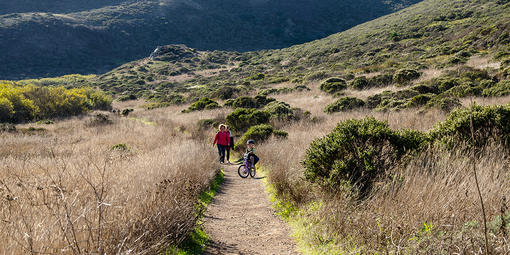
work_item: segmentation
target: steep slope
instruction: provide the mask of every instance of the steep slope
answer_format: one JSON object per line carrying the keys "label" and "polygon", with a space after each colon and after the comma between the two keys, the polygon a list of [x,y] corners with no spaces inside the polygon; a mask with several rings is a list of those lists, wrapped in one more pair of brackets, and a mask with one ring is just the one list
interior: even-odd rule
{"label": "steep slope", "polygon": [[22,78],[61,75],[71,73],[100,73],[126,62],[145,56],[158,45],[177,43],[204,50],[231,50],[242,51],[286,47],[320,38],[408,6],[420,0],[394,0],[390,1],[374,0],[367,1],[301,0],[297,1],[281,0],[275,1],[255,0],[249,1],[163,0],[125,1],[119,0],[81,2],[68,0],[57,6],[49,1],[14,5],[12,1],[3,2],[0,6],[4,13],[31,11],[26,13],[0,15],[0,61],[6,64],[0,65],[0,79],[18,79]]}

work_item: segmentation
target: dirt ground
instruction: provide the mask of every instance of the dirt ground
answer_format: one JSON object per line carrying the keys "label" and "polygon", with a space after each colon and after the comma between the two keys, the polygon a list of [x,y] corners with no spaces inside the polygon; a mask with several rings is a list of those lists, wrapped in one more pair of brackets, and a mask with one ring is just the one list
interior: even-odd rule
{"label": "dirt ground", "polygon": [[258,172],[256,177],[244,179],[240,178],[237,173],[237,166],[231,165],[225,165],[224,169],[225,175],[224,183],[213,201],[209,206],[204,218],[204,227],[207,234],[211,237],[211,241],[204,254],[278,254],[297,254],[295,243],[289,236],[289,227],[276,215],[262,182],[263,177]]}

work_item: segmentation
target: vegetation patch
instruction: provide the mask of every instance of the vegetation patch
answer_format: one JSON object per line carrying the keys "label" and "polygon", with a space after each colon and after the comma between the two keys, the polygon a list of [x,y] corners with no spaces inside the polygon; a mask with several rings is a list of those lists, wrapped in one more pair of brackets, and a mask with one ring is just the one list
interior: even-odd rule
{"label": "vegetation patch", "polygon": [[[429,133],[430,139],[438,143],[446,144],[452,148],[455,144],[466,143],[481,147],[492,141],[499,142],[507,146],[510,144],[510,105],[500,106],[483,106],[473,105],[472,107],[463,109],[458,109],[450,113],[445,121],[438,123]],[[475,138],[474,145],[472,140],[471,123],[473,124],[474,138]]]}
{"label": "vegetation patch", "polygon": [[238,108],[228,115],[226,117],[226,124],[234,131],[241,132],[245,131],[252,126],[269,123],[270,118],[270,114],[265,111],[261,111],[256,109]]}
{"label": "vegetation patch", "polygon": [[334,94],[334,93],[338,92],[347,88],[347,84],[346,81],[340,78],[330,78],[321,83],[320,88],[320,90],[330,94]]}
{"label": "vegetation patch", "polygon": [[335,190],[339,189],[354,190],[359,191],[362,196],[367,194],[370,190],[374,181],[393,165],[403,155],[409,151],[419,148],[426,138],[421,133],[410,131],[394,131],[389,128],[387,123],[378,121],[370,117],[360,120],[349,120],[339,123],[335,129],[328,135],[313,142],[308,149],[303,164],[307,180]]}
{"label": "vegetation patch", "polygon": [[365,102],[363,100],[353,97],[344,97],[339,99],[333,103],[327,106],[324,110],[324,112],[331,113],[346,111],[360,108],[365,106]]}
{"label": "vegetation patch", "polygon": [[218,103],[206,97],[203,97],[189,106],[189,107],[181,112],[186,113],[187,113],[195,111],[208,110],[215,109],[220,107]]}
{"label": "vegetation patch", "polygon": [[18,85],[11,83],[0,83],[0,122],[8,122],[15,123],[45,119],[66,117],[79,115],[91,110],[99,109],[108,111],[111,107],[112,98],[103,92],[89,88],[79,88],[67,89],[63,87],[41,87],[33,85]]}

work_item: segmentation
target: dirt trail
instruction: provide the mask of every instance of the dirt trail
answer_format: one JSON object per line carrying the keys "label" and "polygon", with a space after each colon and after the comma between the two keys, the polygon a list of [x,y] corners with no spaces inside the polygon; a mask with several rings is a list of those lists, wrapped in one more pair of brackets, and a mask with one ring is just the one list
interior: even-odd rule
{"label": "dirt trail", "polygon": [[225,165],[224,169],[225,175],[224,183],[211,204],[209,205],[204,218],[204,227],[207,234],[211,237],[211,241],[204,254],[278,254],[297,254],[294,241],[289,236],[289,231],[288,226],[275,215],[274,210],[267,194],[265,193],[262,181],[263,176],[259,174],[254,178],[241,179],[237,173],[237,166]]}

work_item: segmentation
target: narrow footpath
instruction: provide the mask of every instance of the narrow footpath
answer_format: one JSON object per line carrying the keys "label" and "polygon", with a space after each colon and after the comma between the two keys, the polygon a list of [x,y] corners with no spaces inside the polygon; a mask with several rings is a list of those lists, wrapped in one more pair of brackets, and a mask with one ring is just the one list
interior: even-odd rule
{"label": "narrow footpath", "polygon": [[276,215],[268,196],[264,190],[264,187],[260,173],[254,178],[249,177],[245,179],[240,178],[237,173],[237,165],[224,165],[225,178],[221,188],[208,208],[204,218],[204,224],[205,232],[210,236],[211,241],[204,254],[219,254],[223,255],[230,254],[243,254],[247,255],[258,254],[297,254],[295,243],[289,236],[289,227]]}

